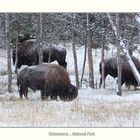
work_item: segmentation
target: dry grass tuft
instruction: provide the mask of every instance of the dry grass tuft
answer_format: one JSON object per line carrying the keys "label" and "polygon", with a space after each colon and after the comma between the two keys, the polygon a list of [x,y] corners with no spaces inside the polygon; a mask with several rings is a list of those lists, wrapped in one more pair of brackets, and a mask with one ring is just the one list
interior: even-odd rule
{"label": "dry grass tuft", "polygon": [[139,120],[138,114],[139,114],[140,107],[139,103],[136,102],[132,103],[120,102],[106,103],[102,103],[98,101],[91,103],[88,104],[83,102],[80,102],[79,98],[71,102],[54,101],[50,101],[32,100],[30,97],[30,100],[20,100],[18,96],[14,94],[15,95],[9,94],[0,96],[0,114],[1,112],[0,121],[0,126],[4,126],[33,127],[64,127],[62,126],[69,127],[106,127],[110,126],[117,127],[127,127],[129,126],[134,127]]}

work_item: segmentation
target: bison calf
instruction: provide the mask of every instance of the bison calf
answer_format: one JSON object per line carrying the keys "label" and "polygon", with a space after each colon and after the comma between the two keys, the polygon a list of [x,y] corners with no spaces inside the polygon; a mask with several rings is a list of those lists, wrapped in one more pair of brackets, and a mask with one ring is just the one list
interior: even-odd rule
{"label": "bison calf", "polygon": [[27,98],[28,98],[27,93],[28,95],[28,87],[32,89],[35,93],[36,90],[40,90],[41,92],[41,96],[42,100],[49,96],[52,98],[56,98],[58,95],[60,99],[64,101],[72,100],[76,98],[78,94],[78,92],[77,88],[70,83],[70,79],[68,74],[66,70],[63,67],[56,64],[42,64],[44,65],[39,65],[27,67],[20,71],[17,77],[17,84],[19,88],[19,94],[21,99],[23,95]]}

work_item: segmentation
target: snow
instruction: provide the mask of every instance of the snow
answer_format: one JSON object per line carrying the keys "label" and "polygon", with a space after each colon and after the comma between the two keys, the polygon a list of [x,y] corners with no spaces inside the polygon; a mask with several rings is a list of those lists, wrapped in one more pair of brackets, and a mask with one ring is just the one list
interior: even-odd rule
{"label": "snow", "polygon": [[140,24],[140,15],[138,16],[137,14],[136,16],[136,21]]}
{"label": "snow", "polygon": [[58,45],[52,44],[47,44],[47,45],[44,43],[43,47],[52,48],[54,48],[59,51],[65,51],[65,47],[61,44],[56,44]]}
{"label": "snow", "polygon": [[65,51],[65,47],[59,44],[58,45],[54,45],[51,47],[53,47],[59,51]]}
{"label": "snow", "polygon": [[[82,86],[79,90],[78,97],[74,100],[70,102],[56,101],[41,101],[40,92],[38,91],[34,93],[32,90],[29,90],[28,97],[29,95],[29,100],[24,99],[22,100],[19,99],[18,87],[16,85],[16,76],[13,72],[13,93],[7,93],[7,81],[6,62],[6,50],[0,50],[1,55],[0,56],[0,115],[0,127],[140,127],[140,99],[139,90],[134,91],[132,87],[129,91],[124,85],[122,88],[122,96],[118,96],[116,93],[116,80],[109,76],[106,79],[106,89],[99,89],[98,87],[100,75],[99,72],[99,64],[101,57],[101,49],[96,49],[98,50],[93,50],[94,72],[95,76],[94,79],[97,84],[97,88],[93,89],[88,86],[88,65],[86,62],[86,67],[84,75],[84,81]],[[67,69],[72,83],[75,84],[74,67],[73,57],[72,50],[71,46],[67,48],[67,62],[68,64]],[[79,78],[81,77],[84,53],[84,47],[76,48],[78,62],[79,74]],[[109,51],[105,51],[105,57],[108,58],[115,55],[116,51],[112,45],[109,45]],[[135,52],[134,55],[138,56],[137,52]],[[14,69],[13,65],[12,67],[13,71]]]}

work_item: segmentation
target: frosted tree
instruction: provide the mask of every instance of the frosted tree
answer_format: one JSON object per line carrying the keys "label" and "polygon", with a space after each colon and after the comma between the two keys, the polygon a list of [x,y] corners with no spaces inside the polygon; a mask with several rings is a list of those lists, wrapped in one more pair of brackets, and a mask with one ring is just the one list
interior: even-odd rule
{"label": "frosted tree", "polygon": [[86,59],[87,55],[87,45],[85,44],[84,59],[83,64],[81,77],[80,82],[80,86],[82,86],[82,83],[85,70]]}
{"label": "frosted tree", "polygon": [[42,44],[43,39],[42,41],[43,35],[43,16],[41,12],[39,15],[39,30],[38,43],[38,50],[39,60],[39,64],[43,64],[43,42]]}
{"label": "frosted tree", "polygon": [[119,43],[120,36],[119,21],[119,15],[117,12],[116,17],[116,26],[117,30],[116,39],[117,53],[117,64],[118,68],[117,66],[118,70],[118,80],[117,81],[118,85],[117,90],[117,94],[121,96],[122,94],[121,85],[121,81],[122,69],[121,65],[120,50],[120,41]]}
{"label": "frosted tree", "polygon": [[7,62],[8,76],[8,92],[11,93],[12,93],[12,76],[11,61],[11,50],[9,40],[9,14],[7,13],[5,13],[5,43],[7,50]]}
{"label": "frosted tree", "polygon": [[72,29],[71,27],[72,33],[72,46],[74,61],[75,71],[76,83],[76,87],[79,88],[79,82],[78,71],[77,58],[75,46],[75,33],[74,22],[74,18],[75,20],[74,14],[72,14],[71,20],[72,22],[71,23]]}
{"label": "frosted tree", "polygon": [[[140,86],[140,75],[132,60],[127,49],[126,48],[122,38],[120,36],[119,41],[120,47],[125,56],[127,60],[134,75],[137,81],[139,86]],[[116,37],[116,39],[118,35],[116,26],[115,26],[114,22],[113,22],[111,17],[109,13],[107,13],[107,16],[112,27],[114,33]]]}
{"label": "frosted tree", "polygon": [[94,75],[93,70],[93,63],[92,52],[91,43],[91,39],[90,24],[90,15],[91,14],[87,13],[87,41],[88,55],[88,59],[89,73],[89,86],[93,88],[94,88],[94,78],[93,73]]}
{"label": "frosted tree", "polygon": [[[102,21],[102,42],[101,55],[101,60],[102,74],[101,72],[102,78],[101,76],[102,80],[101,78],[103,84],[102,85],[104,89],[105,87],[105,64],[104,60],[105,62],[104,56],[105,58],[104,54],[105,56],[104,52],[105,48],[105,38],[104,40],[105,36],[104,23],[104,18]],[[99,85],[100,87],[101,89],[101,85]]]}

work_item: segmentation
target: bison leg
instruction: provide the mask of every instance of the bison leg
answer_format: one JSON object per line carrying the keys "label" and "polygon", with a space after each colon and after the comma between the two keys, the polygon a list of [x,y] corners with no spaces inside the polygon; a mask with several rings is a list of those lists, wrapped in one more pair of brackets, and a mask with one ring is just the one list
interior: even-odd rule
{"label": "bison leg", "polygon": [[125,81],[122,77],[121,82],[121,87],[125,82]]}
{"label": "bison leg", "polygon": [[47,94],[46,90],[41,90],[41,97],[42,101],[46,100],[50,100],[49,101],[53,98],[48,94]]}
{"label": "bison leg", "polygon": [[99,88],[101,88],[102,82],[102,75],[100,78]]}
{"label": "bison leg", "polygon": [[22,96],[25,95],[25,91],[26,91],[25,87],[21,86],[20,85],[19,94],[21,100],[22,98]]}
{"label": "bison leg", "polygon": [[59,97],[57,95],[53,94],[51,94],[51,100],[58,100]]}
{"label": "bison leg", "polygon": [[42,101],[44,101],[46,97],[46,91],[45,90],[41,90],[41,97]]}
{"label": "bison leg", "polygon": [[138,85],[134,85],[134,90],[139,90]]}
{"label": "bison leg", "polygon": [[137,85],[134,85],[134,90],[137,90]]}
{"label": "bison leg", "polygon": [[[102,75],[100,78],[99,88],[101,88],[102,84]],[[105,75],[104,78],[104,83],[105,81],[107,75]]]}
{"label": "bison leg", "polygon": [[28,88],[26,88],[24,93],[24,97],[28,100],[29,99],[27,95],[28,95]]}
{"label": "bison leg", "polygon": [[19,90],[19,95],[21,100],[22,99],[22,95],[23,95]]}

